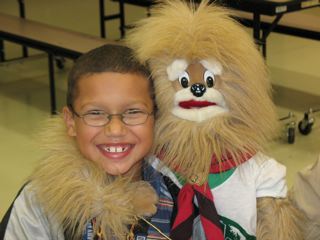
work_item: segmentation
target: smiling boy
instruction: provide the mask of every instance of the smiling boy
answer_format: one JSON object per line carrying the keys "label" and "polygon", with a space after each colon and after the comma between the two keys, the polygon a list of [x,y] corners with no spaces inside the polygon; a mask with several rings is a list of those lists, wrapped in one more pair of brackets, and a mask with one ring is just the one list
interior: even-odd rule
{"label": "smiling boy", "polygon": [[[0,239],[127,239],[148,239],[149,235],[161,237],[162,233],[169,234],[172,208],[172,200],[161,175],[150,166],[145,159],[151,149],[153,138],[154,114],[153,90],[148,69],[137,61],[133,56],[131,49],[118,45],[106,45],[86,53],[77,60],[69,75],[67,97],[67,103],[60,117],[51,119],[44,129],[42,144],[48,153],[31,176],[28,182],[21,190],[0,224]],[[149,220],[157,229],[136,221],[145,216],[152,216]],[[158,194],[160,201],[167,202],[157,209]]]}

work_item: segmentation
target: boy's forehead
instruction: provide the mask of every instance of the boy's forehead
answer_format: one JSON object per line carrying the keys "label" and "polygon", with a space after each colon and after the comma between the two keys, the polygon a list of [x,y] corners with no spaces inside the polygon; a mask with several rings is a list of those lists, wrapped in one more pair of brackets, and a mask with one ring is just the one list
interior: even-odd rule
{"label": "boy's forehead", "polygon": [[114,76],[119,75],[127,76],[127,81],[131,81],[129,80],[133,79],[128,76],[135,76],[142,80],[144,80],[148,82],[148,84],[151,80],[148,78],[150,77],[145,75],[145,74],[138,72],[125,72],[109,71],[105,71],[103,72],[92,72],[81,75],[78,79],[78,82],[84,79],[87,79],[93,77],[91,76],[95,76],[100,75],[105,77],[103,78],[114,78]]}
{"label": "boy's forehead", "polygon": [[145,91],[152,97],[153,90],[153,86],[150,79],[146,76],[142,74],[138,73],[133,73],[105,72],[95,73],[87,74],[83,76],[78,80],[77,92],[78,98],[80,94],[86,94],[90,89],[94,89],[104,91],[104,90],[110,94],[114,91],[127,89],[127,91],[131,92],[135,92],[141,94]]}

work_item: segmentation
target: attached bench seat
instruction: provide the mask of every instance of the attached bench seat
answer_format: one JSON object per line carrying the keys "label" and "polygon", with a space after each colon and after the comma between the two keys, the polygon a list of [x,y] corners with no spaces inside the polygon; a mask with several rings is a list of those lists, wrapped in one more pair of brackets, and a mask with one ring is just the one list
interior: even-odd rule
{"label": "attached bench seat", "polygon": [[19,44],[28,47],[34,48],[48,53],[49,77],[50,91],[51,111],[52,115],[56,113],[56,100],[55,93],[54,70],[54,56],[60,56],[68,58],[75,59],[84,53],[90,50],[108,43],[117,44],[117,42],[109,41],[103,38],[93,36],[73,31],[60,28],[34,21],[1,13],[0,14],[0,57],[4,55],[4,49],[3,40],[5,40]]}
{"label": "attached bench seat", "polygon": [[56,27],[46,24],[1,13],[0,14],[0,39],[6,40],[48,52],[70,58],[74,59],[78,57],[82,54],[92,49],[112,42],[105,39],[77,32]]}

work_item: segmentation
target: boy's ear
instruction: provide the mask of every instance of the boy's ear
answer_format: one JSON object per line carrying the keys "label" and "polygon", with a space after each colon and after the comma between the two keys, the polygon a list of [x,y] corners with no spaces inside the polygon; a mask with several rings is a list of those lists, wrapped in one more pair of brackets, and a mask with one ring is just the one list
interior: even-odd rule
{"label": "boy's ear", "polygon": [[67,106],[63,107],[63,116],[67,129],[67,134],[72,137],[76,136],[75,125],[75,123],[73,114]]}

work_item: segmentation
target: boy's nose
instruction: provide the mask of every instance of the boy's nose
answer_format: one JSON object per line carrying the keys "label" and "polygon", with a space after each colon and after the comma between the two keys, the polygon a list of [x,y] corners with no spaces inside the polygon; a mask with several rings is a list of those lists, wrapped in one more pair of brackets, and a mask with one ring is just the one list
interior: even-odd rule
{"label": "boy's nose", "polygon": [[108,124],[105,125],[104,130],[106,135],[109,136],[121,136],[125,134],[127,130],[127,128],[125,124],[122,121],[120,116],[111,116],[113,117],[109,120]]}

